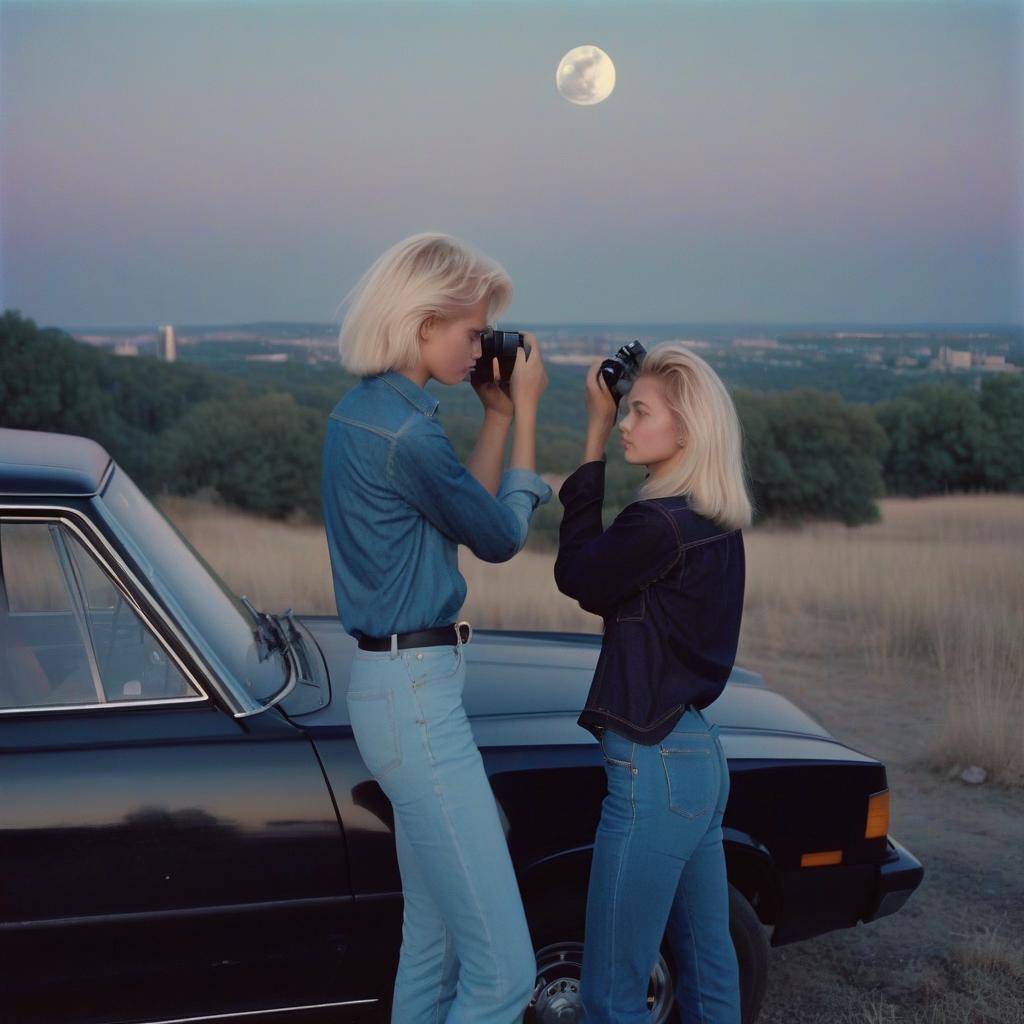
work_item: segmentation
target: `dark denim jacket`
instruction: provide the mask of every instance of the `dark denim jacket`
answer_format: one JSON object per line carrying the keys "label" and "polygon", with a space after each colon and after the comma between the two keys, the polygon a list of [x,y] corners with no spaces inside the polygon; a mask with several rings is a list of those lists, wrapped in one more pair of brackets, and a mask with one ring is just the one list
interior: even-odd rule
{"label": "dark denim jacket", "polygon": [[644,745],[657,743],[670,733],[689,703],[704,709],[720,695],[731,671],[737,649],[745,582],[745,556],[741,530],[726,530],[692,510],[684,495],[631,502],[605,531],[602,526],[605,459],[582,464],[564,482],[558,494],[564,508],[554,573],[558,589],[604,619],[602,648],[579,724],[597,735],[606,727]]}

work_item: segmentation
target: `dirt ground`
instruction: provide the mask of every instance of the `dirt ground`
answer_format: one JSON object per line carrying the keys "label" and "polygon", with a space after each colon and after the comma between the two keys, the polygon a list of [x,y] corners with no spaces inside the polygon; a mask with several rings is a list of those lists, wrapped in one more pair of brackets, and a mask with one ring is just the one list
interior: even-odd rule
{"label": "dirt ground", "polygon": [[908,686],[900,671],[921,673],[921,669],[890,670],[886,676],[873,678],[857,657],[788,655],[758,644],[756,634],[741,653],[740,663],[762,673],[770,687],[790,697],[846,744],[880,758],[886,764],[891,797],[890,832],[923,863],[926,872],[920,886],[902,910],[872,923],[770,950],[769,985],[758,1024],[805,1024],[926,1022],[930,1024],[1020,1024],[1024,1019],[1024,798],[1019,791],[964,783],[955,772],[929,768],[927,752],[936,740],[945,713],[940,685],[924,677]]}

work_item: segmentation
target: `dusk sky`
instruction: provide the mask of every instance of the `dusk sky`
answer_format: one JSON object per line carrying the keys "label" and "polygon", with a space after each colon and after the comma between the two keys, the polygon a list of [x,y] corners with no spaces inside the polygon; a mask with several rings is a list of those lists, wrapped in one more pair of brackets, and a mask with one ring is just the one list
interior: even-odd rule
{"label": "dusk sky", "polygon": [[[471,241],[507,267],[516,298],[501,322],[1024,323],[1024,3],[987,0],[816,0],[809,2],[399,2],[11,2],[0,0],[0,301],[43,324],[70,327],[339,319],[338,304],[363,271],[388,245],[416,231],[441,229]],[[587,107],[570,103],[555,88],[555,71],[564,53],[583,43],[601,47],[615,63],[616,85],[609,99]]]}

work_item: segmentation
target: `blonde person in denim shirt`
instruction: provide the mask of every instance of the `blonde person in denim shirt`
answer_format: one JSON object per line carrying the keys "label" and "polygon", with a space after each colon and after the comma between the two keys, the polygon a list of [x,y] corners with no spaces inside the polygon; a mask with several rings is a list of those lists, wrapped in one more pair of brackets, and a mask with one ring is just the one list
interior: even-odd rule
{"label": "blonde person in denim shirt", "polygon": [[735,659],[743,602],[745,563],[741,529],[751,521],[739,422],[729,394],[710,366],[684,345],[667,342],[645,356],[630,391],[624,396],[618,425],[625,461],[649,470],[636,498],[603,530],[605,447],[617,417],[614,399],[597,373],[601,359],[589,365],[586,380],[587,434],[582,461],[558,491],[564,510],[554,573],[558,588],[604,619],[601,653],[579,723],[598,737],[605,760],[608,791],[602,805],[589,883],[580,989],[584,1024],[643,1024],[648,1021],[647,986],[664,936],[668,939],[678,970],[676,996],[682,1019],[690,1024],[740,1024],[738,965],[730,934],[722,824],[730,788],[728,763],[715,725],[702,712],[724,689]]}
{"label": "blonde person in denim shirt", "polygon": [[[548,382],[536,339],[528,334],[529,358],[519,349],[508,395],[494,382],[474,385],[485,411],[480,434],[465,466],[459,463],[437,415],[439,402],[424,389],[430,379],[452,386],[464,380],[481,352],[480,333],[510,302],[511,284],[501,266],[449,235],[421,233],[396,244],[379,258],[356,286],[338,338],[344,366],[361,378],[330,413],[323,454],[322,495],[338,615],[359,646],[354,655],[346,699],[354,738],[368,770],[391,801],[404,901],[402,944],[391,1009],[394,1024],[516,1024],[532,996],[536,961],[498,809],[461,701],[465,674],[463,650],[472,630],[454,621],[466,597],[466,584],[457,566],[457,544],[464,544],[485,561],[506,562],[524,546],[532,513],[553,492],[535,472],[535,427],[538,402]],[[501,471],[509,427],[514,429],[510,467]]]}

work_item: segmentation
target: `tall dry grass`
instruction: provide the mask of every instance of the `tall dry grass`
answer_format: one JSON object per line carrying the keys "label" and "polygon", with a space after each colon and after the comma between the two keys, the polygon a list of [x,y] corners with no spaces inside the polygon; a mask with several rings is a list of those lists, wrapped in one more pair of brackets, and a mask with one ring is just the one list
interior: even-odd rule
{"label": "tall dry grass", "polygon": [[[939,680],[946,709],[944,728],[929,756],[936,766],[979,763],[1004,785],[1024,786],[1024,498],[1005,495],[883,500],[881,523],[855,528],[819,523],[798,530],[762,527],[746,532],[748,565],[743,642],[796,654],[861,659],[863,670],[882,686],[915,686],[918,674]],[[326,543],[322,527],[296,522],[281,524],[193,500],[165,499],[160,504],[232,588],[268,609],[335,614]],[[557,591],[552,578],[552,553],[525,550],[508,564],[485,564],[460,547],[460,564],[470,592],[461,615],[480,627],[599,631],[602,623]]]}
{"label": "tall dry grass", "polygon": [[986,495],[883,500],[881,523],[852,529],[832,524],[813,525],[796,532],[768,528],[751,531],[744,627],[759,631],[761,643],[816,653],[858,654],[880,685],[913,680],[919,667],[938,680],[943,692],[933,695],[945,703],[944,727],[929,755],[934,765],[979,764],[1006,784],[1024,786],[1024,497]]}

